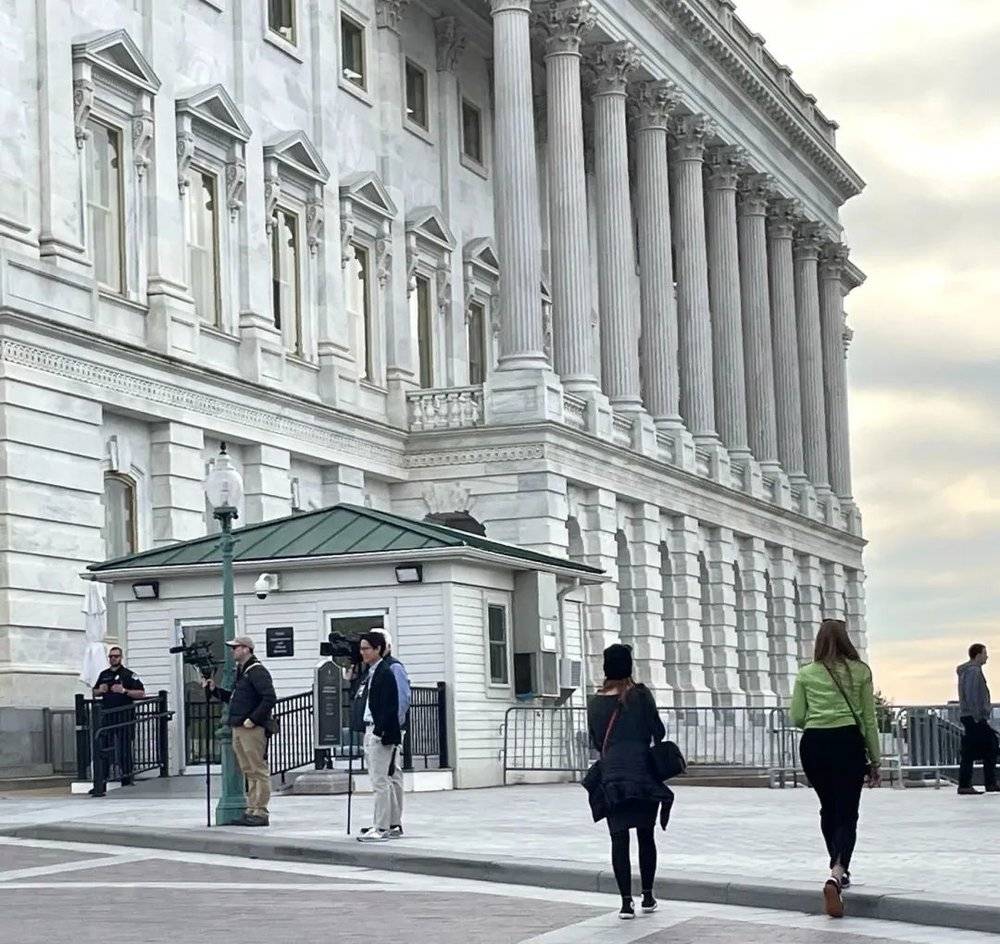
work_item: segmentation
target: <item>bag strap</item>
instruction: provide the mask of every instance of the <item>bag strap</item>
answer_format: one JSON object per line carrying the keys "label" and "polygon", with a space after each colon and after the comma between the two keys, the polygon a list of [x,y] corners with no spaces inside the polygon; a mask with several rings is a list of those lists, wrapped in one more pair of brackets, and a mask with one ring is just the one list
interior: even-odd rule
{"label": "bag strap", "polygon": [[621,713],[621,705],[619,704],[612,716],[610,720],[603,739],[601,752],[602,756],[606,751],[610,736]]}
{"label": "bag strap", "polygon": [[823,663],[824,667],[838,689],[851,713],[852,717],[863,736],[864,730],[862,722],[839,679],[826,663]]}

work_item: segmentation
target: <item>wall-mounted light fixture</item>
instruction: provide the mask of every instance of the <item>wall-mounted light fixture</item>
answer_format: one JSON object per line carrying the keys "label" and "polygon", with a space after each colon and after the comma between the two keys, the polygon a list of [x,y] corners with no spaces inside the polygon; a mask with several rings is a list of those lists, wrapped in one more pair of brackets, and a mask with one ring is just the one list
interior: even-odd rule
{"label": "wall-mounted light fixture", "polygon": [[402,584],[411,583],[422,583],[422,564],[410,564],[408,565],[398,565],[395,569],[397,582]]}
{"label": "wall-mounted light fixture", "polygon": [[132,590],[136,600],[158,599],[159,593],[159,582],[155,580],[138,582],[132,584]]}

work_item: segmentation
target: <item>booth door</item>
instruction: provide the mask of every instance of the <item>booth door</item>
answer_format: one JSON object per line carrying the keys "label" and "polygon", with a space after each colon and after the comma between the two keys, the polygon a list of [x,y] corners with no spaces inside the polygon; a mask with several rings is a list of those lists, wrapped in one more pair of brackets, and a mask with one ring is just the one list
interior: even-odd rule
{"label": "booth door", "polygon": [[[213,764],[220,764],[220,745],[215,732],[221,721],[223,703],[216,698],[206,704],[205,691],[201,685],[201,672],[194,666],[182,663],[182,688],[184,695],[184,723],[185,765],[189,767],[203,765],[208,761]],[[215,682],[220,684],[225,653],[223,626],[219,625],[187,626],[183,628],[183,644],[188,646],[197,641],[208,640],[211,645],[210,652],[219,665],[213,676]]]}

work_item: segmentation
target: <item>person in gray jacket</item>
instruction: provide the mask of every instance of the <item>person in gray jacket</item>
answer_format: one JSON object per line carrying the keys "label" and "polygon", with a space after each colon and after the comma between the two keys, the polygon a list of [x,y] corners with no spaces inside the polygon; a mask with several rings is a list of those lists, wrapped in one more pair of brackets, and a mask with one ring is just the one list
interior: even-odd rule
{"label": "person in gray jacket", "polygon": [[977,758],[983,761],[985,792],[1000,792],[996,775],[996,762],[998,750],[998,735],[989,722],[992,712],[991,696],[982,668],[989,656],[985,645],[977,643],[969,647],[969,661],[957,666],[960,721],[964,728],[962,743],[958,793],[962,795],[981,795],[982,791],[975,789],[972,784],[974,762]]}

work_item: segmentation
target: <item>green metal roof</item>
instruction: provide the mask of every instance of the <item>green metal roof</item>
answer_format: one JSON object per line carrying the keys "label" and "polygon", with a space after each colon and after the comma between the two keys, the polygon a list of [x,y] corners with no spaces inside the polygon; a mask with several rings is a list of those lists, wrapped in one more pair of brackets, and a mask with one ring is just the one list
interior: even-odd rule
{"label": "green metal roof", "polygon": [[[328,508],[240,528],[233,531],[236,541],[234,556],[235,562],[402,552],[441,549],[473,549],[544,566],[555,566],[588,575],[604,573],[595,568],[486,539],[477,535],[427,522],[419,522],[393,514],[350,504],[339,504]],[[218,533],[89,566],[88,570],[95,573],[128,569],[176,567],[221,562]]]}

